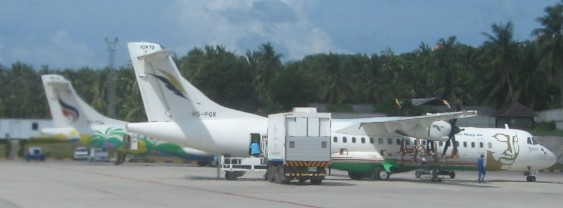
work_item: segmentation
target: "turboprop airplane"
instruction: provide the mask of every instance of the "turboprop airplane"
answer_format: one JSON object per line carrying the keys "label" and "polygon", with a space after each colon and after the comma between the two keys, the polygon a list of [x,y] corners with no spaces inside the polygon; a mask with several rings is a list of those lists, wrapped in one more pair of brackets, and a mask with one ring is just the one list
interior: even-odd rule
{"label": "turboprop airplane", "polygon": [[75,91],[71,83],[62,76],[53,74],[48,74],[41,77],[54,124],[54,128],[45,128],[40,130],[41,133],[58,139],[74,141],[81,140],[81,142],[97,147],[135,154],[151,154],[155,153],[180,157],[193,160],[197,160],[199,165],[203,165],[212,160],[213,156],[207,153],[194,148],[182,147],[172,143],[154,140],[143,136],[137,137],[138,147],[136,151],[129,150],[124,148],[123,139],[126,135],[133,136],[125,130],[126,122],[106,117],[95,110],[80,98]]}
{"label": "turboprop airplane", "polygon": [[[171,57],[170,52],[157,44],[145,42],[134,42],[127,44],[149,122],[127,124],[127,130],[187,146],[194,147],[213,154],[236,156],[248,156],[250,141],[267,134],[267,118],[223,107],[208,98],[190,83],[182,77]],[[403,161],[392,158],[380,150],[386,150],[394,154],[394,149],[383,149],[371,138],[401,139],[403,144],[416,138],[426,139],[433,142],[452,142],[452,136],[460,132],[453,119],[476,115],[476,111],[462,111],[411,117],[382,117],[358,119],[332,119],[333,144],[331,148],[333,155],[332,167],[347,171],[352,178],[362,177],[366,174],[375,175],[375,178],[387,179],[390,173],[407,170]],[[553,154],[539,145],[533,147],[545,154],[536,159],[538,154],[533,154],[520,164],[515,162],[509,167],[515,167],[529,166],[528,172],[547,167],[552,160]],[[370,160],[371,168],[361,169],[364,165],[355,162],[364,157],[366,152],[381,160]],[[465,163],[474,165],[477,157],[469,154],[461,154]],[[506,161],[505,153],[483,146],[495,152],[492,156],[502,162]],[[519,137],[526,138],[530,134],[504,133],[517,142]],[[489,137],[476,133],[475,138],[486,140],[492,144]],[[505,145],[514,146],[515,142],[504,142]],[[344,152],[353,157],[343,158]],[[547,159],[549,162],[538,162]],[[406,151],[406,145],[401,149]],[[490,161],[490,167],[495,165]],[[460,148],[454,144],[455,149]],[[368,143],[366,138],[370,138]]]}

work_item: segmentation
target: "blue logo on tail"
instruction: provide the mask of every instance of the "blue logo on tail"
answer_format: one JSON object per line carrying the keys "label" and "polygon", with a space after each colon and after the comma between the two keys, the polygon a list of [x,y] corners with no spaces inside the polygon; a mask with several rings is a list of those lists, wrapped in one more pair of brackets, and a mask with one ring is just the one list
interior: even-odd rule
{"label": "blue logo on tail", "polygon": [[163,83],[164,83],[165,87],[171,91],[175,94],[183,98],[188,99],[185,94],[187,94],[181,85],[180,82],[171,75],[162,70],[156,69],[165,75],[163,76],[151,73],[148,73],[153,76],[159,80]]}

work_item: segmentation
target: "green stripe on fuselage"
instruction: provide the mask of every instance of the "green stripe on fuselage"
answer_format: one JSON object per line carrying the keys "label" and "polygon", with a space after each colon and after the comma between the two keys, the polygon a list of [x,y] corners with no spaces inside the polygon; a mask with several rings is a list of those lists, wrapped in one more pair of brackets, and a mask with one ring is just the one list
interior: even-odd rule
{"label": "green stripe on fuselage", "polygon": [[[331,162],[331,168],[333,169],[351,172],[370,174],[373,172],[376,167],[383,167],[387,171],[391,173],[398,173],[405,172],[413,170],[420,168],[426,168],[417,164],[401,164],[394,160],[386,160],[382,163],[377,163],[355,162],[341,162],[335,161]],[[433,166],[434,168],[463,171],[466,170],[477,170],[476,166],[470,165],[458,165],[445,164]]]}

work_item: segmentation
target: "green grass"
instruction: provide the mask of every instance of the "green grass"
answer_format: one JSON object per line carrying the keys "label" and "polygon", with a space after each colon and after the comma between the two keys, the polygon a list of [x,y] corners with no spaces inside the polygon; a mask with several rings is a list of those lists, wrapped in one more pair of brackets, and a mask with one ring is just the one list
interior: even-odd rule
{"label": "green grass", "polygon": [[534,129],[530,131],[531,134],[535,136],[554,136],[563,137],[563,130],[552,130],[538,129]]}

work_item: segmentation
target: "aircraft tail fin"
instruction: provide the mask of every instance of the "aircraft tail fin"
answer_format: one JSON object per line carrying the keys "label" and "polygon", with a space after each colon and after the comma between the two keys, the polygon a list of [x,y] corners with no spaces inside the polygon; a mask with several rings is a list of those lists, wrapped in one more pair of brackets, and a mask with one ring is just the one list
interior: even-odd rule
{"label": "aircraft tail fin", "polygon": [[99,113],[85,102],[78,96],[71,83],[62,76],[54,74],[50,74],[41,76],[42,80],[54,125],[57,128],[66,128],[73,127],[80,132],[92,132],[91,124],[105,124],[120,123],[119,121],[106,117]]}
{"label": "aircraft tail fin", "polygon": [[137,81],[139,86],[148,120],[150,122],[175,121],[179,119],[200,119],[233,118],[243,118],[258,117],[258,116],[224,107],[214,102],[204,95],[203,93],[182,77],[168,50],[162,48],[159,44],[144,42],[130,42],[128,46]]}

